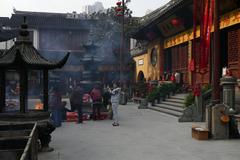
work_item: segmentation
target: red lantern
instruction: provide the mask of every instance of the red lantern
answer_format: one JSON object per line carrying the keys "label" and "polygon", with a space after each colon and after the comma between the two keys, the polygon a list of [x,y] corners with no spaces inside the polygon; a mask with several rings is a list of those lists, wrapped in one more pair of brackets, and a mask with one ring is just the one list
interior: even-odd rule
{"label": "red lantern", "polygon": [[119,1],[120,2],[118,2],[115,4],[119,6],[123,3]]}
{"label": "red lantern", "polygon": [[117,7],[116,10],[118,12],[122,11],[123,9],[121,7]]}
{"label": "red lantern", "polygon": [[177,26],[179,25],[179,20],[177,19],[172,19],[171,22],[172,25]]}

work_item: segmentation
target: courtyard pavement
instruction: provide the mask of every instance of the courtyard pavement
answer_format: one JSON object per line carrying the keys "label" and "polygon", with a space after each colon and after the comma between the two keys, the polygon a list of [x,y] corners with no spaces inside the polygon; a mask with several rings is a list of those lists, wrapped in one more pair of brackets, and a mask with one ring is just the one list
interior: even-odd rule
{"label": "courtyard pavement", "polygon": [[49,153],[39,153],[39,160],[240,160],[240,141],[238,140],[198,141],[191,138],[191,127],[193,123],[178,123],[177,118],[153,111],[149,110],[141,110],[137,109],[137,105],[131,103],[127,105],[119,107],[120,127],[113,127],[111,120],[93,121],[86,121],[82,124],[78,124],[67,122],[63,123],[62,127],[56,129],[52,135],[52,141],[50,144],[55,150]]}

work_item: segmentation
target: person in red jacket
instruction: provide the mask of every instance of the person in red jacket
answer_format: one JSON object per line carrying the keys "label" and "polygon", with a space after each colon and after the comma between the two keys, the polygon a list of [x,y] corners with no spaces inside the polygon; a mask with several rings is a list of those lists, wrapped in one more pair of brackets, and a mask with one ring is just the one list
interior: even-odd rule
{"label": "person in red jacket", "polygon": [[90,94],[92,99],[93,109],[92,114],[93,112],[93,120],[101,119],[100,118],[100,110],[102,103],[102,98],[101,89],[100,91],[99,86],[95,85]]}
{"label": "person in red jacket", "polygon": [[172,73],[171,76],[170,80],[174,83],[176,82],[175,75],[176,74]]}

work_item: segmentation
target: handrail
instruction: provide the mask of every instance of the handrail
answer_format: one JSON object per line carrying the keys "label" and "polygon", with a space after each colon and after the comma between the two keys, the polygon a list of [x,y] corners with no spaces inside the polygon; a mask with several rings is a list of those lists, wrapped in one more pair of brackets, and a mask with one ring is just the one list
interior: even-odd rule
{"label": "handrail", "polygon": [[212,89],[207,90],[205,93],[202,94],[202,104],[201,105],[203,106],[201,106],[203,110],[203,115],[205,113],[205,109],[208,104],[210,103],[211,99],[211,97]]}
{"label": "handrail", "polygon": [[22,160],[27,160],[27,157],[31,149],[30,147],[32,146],[33,140],[35,137],[36,139],[35,135],[36,133],[37,123],[35,123],[30,135],[27,143],[23,153],[22,154],[21,158],[19,159]]}
{"label": "handrail", "polygon": [[208,90],[204,93],[202,94],[202,98],[207,98],[205,97],[211,96],[212,90],[213,89],[210,89]]}

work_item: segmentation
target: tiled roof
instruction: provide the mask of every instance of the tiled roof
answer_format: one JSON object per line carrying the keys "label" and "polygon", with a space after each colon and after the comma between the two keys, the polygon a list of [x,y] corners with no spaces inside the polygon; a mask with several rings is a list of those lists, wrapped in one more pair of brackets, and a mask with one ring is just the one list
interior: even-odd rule
{"label": "tiled roof", "polygon": [[143,25],[148,25],[146,24],[150,23],[158,18],[162,16],[175,7],[179,5],[185,1],[188,1],[186,0],[170,0],[168,3],[163,6],[162,6],[150,13],[144,16],[140,19],[140,23],[141,21]]}
{"label": "tiled roof", "polygon": [[21,44],[16,44],[11,48],[3,55],[0,58],[0,66],[6,67],[10,67],[23,66],[27,67],[31,69],[48,69],[61,68],[66,62],[69,56],[69,52],[61,61],[57,62],[55,62],[49,61],[40,55],[36,49],[31,45],[33,44],[19,43]]}
{"label": "tiled roof", "polygon": [[5,26],[3,25],[9,22],[9,18],[7,17],[0,17],[0,26]]}
{"label": "tiled roof", "polygon": [[58,62],[53,62],[48,60],[41,56],[38,52],[34,47],[31,41],[28,40],[28,36],[27,25],[23,24],[20,33],[20,40],[16,41],[13,47],[12,47],[7,51],[0,57],[0,65],[1,67],[10,68],[15,68],[24,67],[30,69],[48,69],[61,68],[66,62],[69,56],[69,53],[61,60]]}
{"label": "tiled roof", "polygon": [[14,38],[17,36],[17,30],[5,29],[4,28],[0,26],[0,42],[6,41]]}
{"label": "tiled roof", "polygon": [[0,49],[0,57],[3,55],[6,50],[2,49]]}
{"label": "tiled roof", "polygon": [[187,2],[192,2],[192,0],[170,0],[168,3],[163,6],[162,6],[150,13],[144,16],[139,20],[140,24],[139,28],[131,35],[133,35],[140,31],[144,28],[151,25],[152,24],[157,20],[164,16],[174,9],[175,7],[180,6]]}
{"label": "tiled roof", "polygon": [[40,28],[59,28],[78,29],[89,29],[89,25],[95,22],[95,20],[91,19],[72,18],[68,18],[67,15],[69,14],[59,13],[55,13],[35,12],[31,12],[19,11],[15,11],[14,15],[13,13],[9,21],[4,21],[5,25],[13,27],[17,27],[22,23],[23,19],[23,17],[26,17],[27,19],[27,25],[28,23],[29,27]]}

